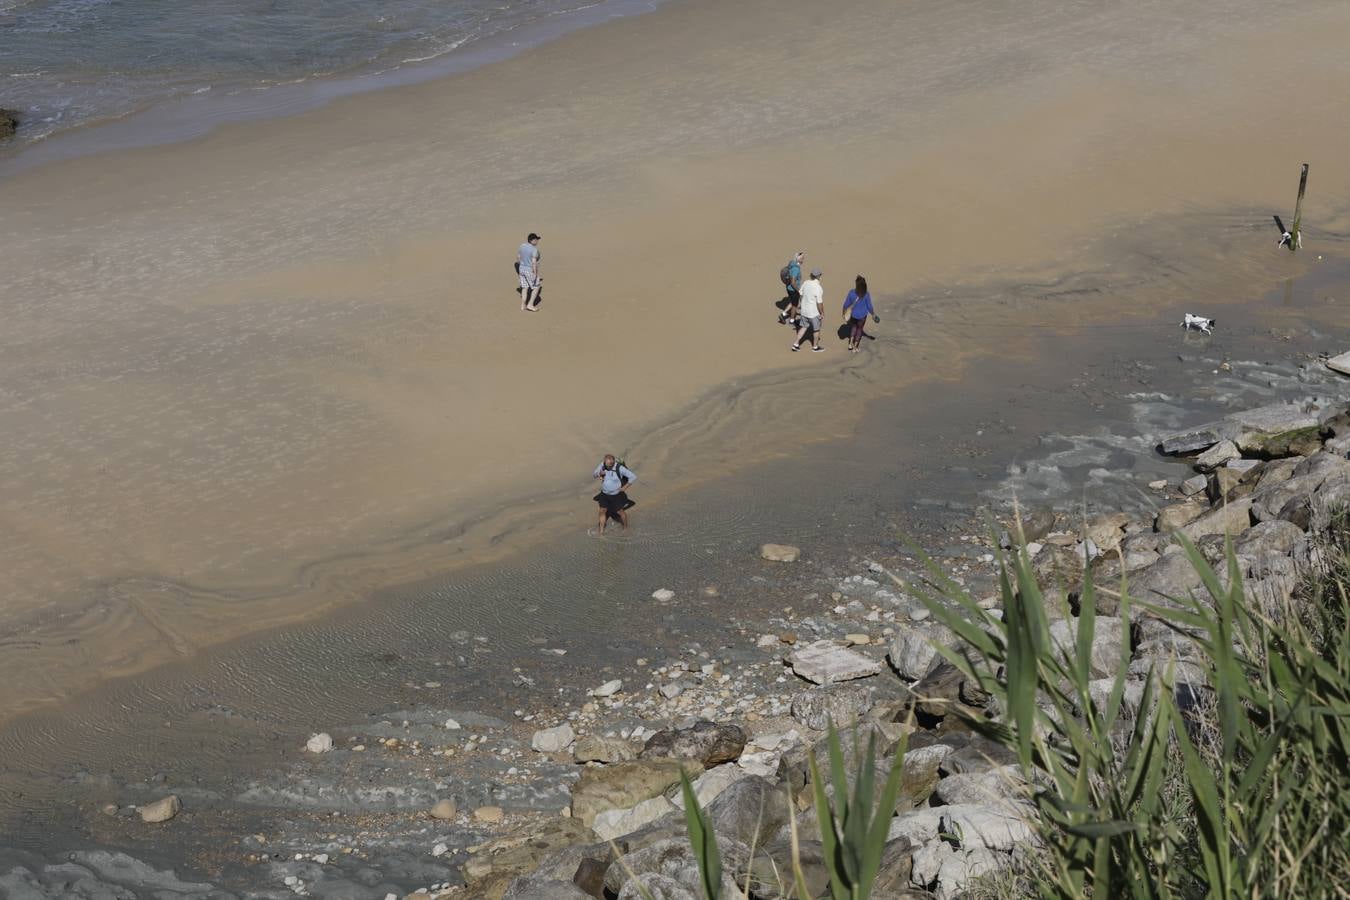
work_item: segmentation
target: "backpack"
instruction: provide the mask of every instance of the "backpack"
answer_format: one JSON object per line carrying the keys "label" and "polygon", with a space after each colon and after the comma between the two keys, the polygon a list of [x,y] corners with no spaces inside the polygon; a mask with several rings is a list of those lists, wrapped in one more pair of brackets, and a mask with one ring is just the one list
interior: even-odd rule
{"label": "backpack", "polygon": [[780,281],[786,286],[791,286],[793,281],[791,271],[792,263],[790,262],[780,270]]}
{"label": "backpack", "polygon": [[621,489],[626,487],[630,480],[626,476],[622,474],[622,469],[627,467],[625,463],[622,459],[616,459],[614,468],[613,470],[620,480],[621,484]]}

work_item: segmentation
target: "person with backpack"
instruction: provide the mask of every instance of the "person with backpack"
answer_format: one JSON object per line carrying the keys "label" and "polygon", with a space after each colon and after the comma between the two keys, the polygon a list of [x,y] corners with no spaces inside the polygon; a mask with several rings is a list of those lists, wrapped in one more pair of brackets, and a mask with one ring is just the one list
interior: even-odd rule
{"label": "person with backpack", "polygon": [[780,272],[780,280],[787,289],[787,306],[779,316],[778,320],[780,324],[787,324],[796,329],[800,302],[800,294],[802,283],[801,267],[805,257],[804,251],[797,251]]}
{"label": "person with backpack", "polygon": [[843,304],[843,316],[850,325],[848,344],[849,351],[853,353],[859,352],[860,341],[865,336],[865,325],[869,314],[877,324],[881,321],[875,312],[864,276],[859,275],[855,276],[855,287],[846,297]]}
{"label": "person with backpack", "polygon": [[593,473],[593,478],[602,479],[601,490],[594,498],[599,505],[599,518],[598,531],[602,535],[611,516],[619,520],[625,531],[629,528],[627,510],[636,504],[626,495],[626,487],[637,480],[636,474],[612,454],[606,454]]}
{"label": "person with backpack", "polygon": [[793,352],[798,351],[804,338],[810,331],[813,352],[824,352],[825,348],[820,343],[822,324],[823,289],[819,280],[823,273],[819,268],[813,268],[810,274],[810,279],[803,284],[800,298],[801,308],[800,325],[795,341],[790,345]]}
{"label": "person with backpack", "polygon": [[519,279],[519,290],[522,302],[521,311],[537,311],[541,290],[540,257],[538,246],[541,236],[532,231],[518,249],[518,258],[516,262],[516,269]]}

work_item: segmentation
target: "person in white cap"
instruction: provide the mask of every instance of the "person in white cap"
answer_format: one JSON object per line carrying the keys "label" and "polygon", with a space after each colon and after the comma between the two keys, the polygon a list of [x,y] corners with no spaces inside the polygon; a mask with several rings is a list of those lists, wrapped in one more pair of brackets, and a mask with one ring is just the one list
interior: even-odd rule
{"label": "person in white cap", "polygon": [[810,278],[802,285],[800,297],[800,327],[790,350],[795,352],[799,350],[802,342],[809,330],[811,334],[813,352],[824,352],[825,348],[820,345],[820,336],[822,328],[822,317],[823,289],[819,279],[823,274],[819,268],[813,268],[810,273]]}

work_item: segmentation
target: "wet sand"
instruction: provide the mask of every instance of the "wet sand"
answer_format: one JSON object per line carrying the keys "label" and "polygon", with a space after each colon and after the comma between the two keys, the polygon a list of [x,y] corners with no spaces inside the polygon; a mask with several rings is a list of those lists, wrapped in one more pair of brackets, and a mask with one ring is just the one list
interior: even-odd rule
{"label": "wet sand", "polygon": [[[1314,255],[1274,254],[1270,212],[1288,216],[1299,161],[1313,162],[1307,242],[1344,243],[1350,176],[1334,167],[1350,137],[1340,106],[1350,84],[1350,12],[1340,3],[1307,3],[1294,12],[1251,1],[1184,10],[1160,2],[1087,12],[1063,1],[976,9],[955,28],[949,12],[866,1],[833,18],[807,2],[723,4],[691,0],[563,38],[519,58],[433,83],[345,99],[303,116],[218,132],[202,140],[51,164],[7,179],[0,194],[0,240],[12,252],[2,301],[7,323],[0,374],[1,567],[8,575],[0,668],[0,717],[206,648],[370,597],[377,589],[523,549],[589,522],[587,472],[604,449],[624,451],[643,477],[643,517],[679,489],[850,429],[867,399],[928,378],[958,378],[967,359],[1030,351],[1016,329],[1171,322],[1184,301],[1162,289],[1169,271],[1221,271],[1223,291],[1306,272]],[[836,344],[821,360],[788,355],[786,330],[772,325],[775,270],[798,245],[824,268],[832,307],[856,270],[868,274],[885,320],[878,334],[905,352],[848,360]],[[544,311],[519,314],[509,269],[513,248],[528,229],[544,233]],[[957,300],[942,292],[996,275],[1049,289]],[[1074,283],[1130,265],[1116,292],[1076,294]]]}

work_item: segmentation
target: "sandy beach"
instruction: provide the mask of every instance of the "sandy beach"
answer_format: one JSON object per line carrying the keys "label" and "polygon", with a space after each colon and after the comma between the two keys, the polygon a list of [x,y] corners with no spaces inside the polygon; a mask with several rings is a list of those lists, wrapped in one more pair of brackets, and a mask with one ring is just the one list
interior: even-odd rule
{"label": "sandy beach", "polygon": [[[1198,8],[1151,2],[1098,11],[1056,0],[962,12],[861,0],[840,13],[798,0],[728,4],[688,0],[571,35],[511,60],[431,83],[355,96],[289,119],[225,127],[198,141],[104,154],[35,168],[0,181],[0,241],[9,251],[1,303],[7,322],[1,359],[0,567],[9,576],[0,624],[0,718],[227,640],[364,599],[378,588],[497,557],[591,522],[589,470],[605,449],[621,451],[643,478],[638,528],[682,487],[848,430],[868,398],[947,372],[995,346],[1012,357],[1025,350],[1014,332],[969,327],[996,321],[1069,331],[1085,323],[1162,322],[1179,302],[1148,275],[1110,295],[996,297],[946,304],[942,291],[995,277],[1053,285],[1070,273],[1107,272],[1129,255],[1118,242],[1148,228],[1174,237],[1157,266],[1209,267],[1236,291],[1307,272],[1315,254],[1275,254],[1270,214],[1290,215],[1299,162],[1313,164],[1305,238],[1343,251],[1350,220],[1350,174],[1336,167],[1350,138],[1342,107],[1350,82],[1350,8],[1326,1],[1290,9],[1241,0]],[[773,325],[776,269],[799,246],[823,269],[831,314],[857,271],[867,275],[883,317],[878,344],[905,349],[883,363],[849,358],[837,341],[814,359],[788,353],[786,329]],[[543,233],[545,304],[537,315],[520,314],[509,263],[527,230]],[[1184,216],[1210,223],[1212,231],[1179,229]]]}

